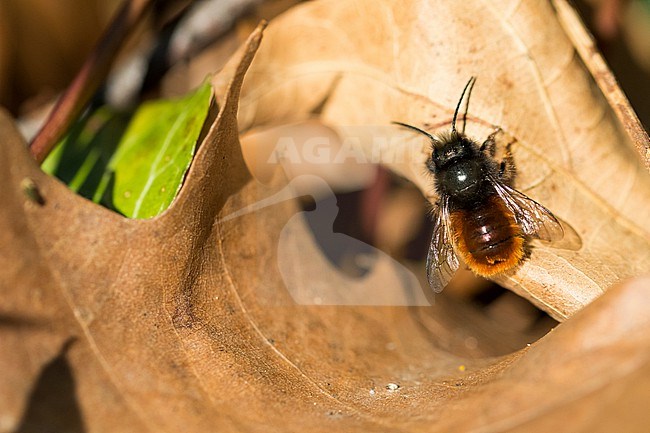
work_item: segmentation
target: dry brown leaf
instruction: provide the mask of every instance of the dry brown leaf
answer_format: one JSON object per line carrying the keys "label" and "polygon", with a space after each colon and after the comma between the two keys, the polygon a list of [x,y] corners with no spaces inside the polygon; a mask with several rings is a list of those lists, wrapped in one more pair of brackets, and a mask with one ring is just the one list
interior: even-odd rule
{"label": "dry brown leaf", "polygon": [[[286,257],[296,260],[295,269],[306,271],[307,284],[296,288],[310,290],[313,284],[329,284],[349,291],[360,283],[335,272],[315,246],[290,200],[227,219],[234,214],[283,189],[256,185],[246,168],[237,139],[236,111],[240,82],[259,42],[260,29],[240,54],[213,82],[220,113],[200,149],[179,197],[162,216],[149,220],[127,220],[74,195],[58,181],[43,174],[29,156],[19,134],[6,114],[0,117],[0,183],[3,187],[3,204],[0,208],[0,378],[0,432],[59,431],[137,432],[276,431],[410,431],[530,431],[566,430],[569,418],[573,431],[644,431],[649,421],[645,408],[650,380],[650,320],[645,307],[650,301],[650,279],[641,279],[613,288],[531,347],[522,349],[530,336],[493,324],[471,308],[440,296],[432,307],[317,306],[297,304],[281,278]],[[396,272],[386,263],[373,269],[367,281],[389,282]],[[383,15],[373,16],[371,2],[361,15],[379,24]],[[296,23],[310,24],[302,14],[322,4],[314,3],[294,17]],[[346,2],[323,3],[343,14]],[[278,253],[279,245],[296,250],[287,256]],[[536,154],[521,146],[516,156]],[[401,279],[395,291],[409,289]],[[440,106],[440,117],[450,112]],[[334,93],[327,106],[338,101]],[[296,119],[308,112],[297,110]]]}
{"label": "dry brown leaf", "polygon": [[[518,171],[516,187],[546,206],[575,230],[583,242],[579,251],[536,245],[530,257],[515,275],[499,282],[535,303],[558,320],[564,320],[603,293],[611,285],[626,278],[650,272],[650,234],[645,223],[650,216],[650,177],[633,145],[646,150],[649,144],[630,107],[604,67],[593,68],[598,84],[607,79],[609,101],[599,92],[549,3],[533,1],[480,2],[369,1],[342,3],[323,1],[302,6],[274,22],[246,80],[239,112],[242,129],[298,121],[317,116],[325,123],[338,129],[344,140],[356,140],[358,150],[370,161],[381,151],[383,164],[414,182],[429,198],[433,193],[430,178],[425,175],[424,165],[429,149],[428,143],[410,132],[387,126],[394,120],[420,125],[435,125],[441,132],[449,129],[454,108],[467,79],[475,74],[478,78],[471,101],[467,128],[469,135],[482,141],[497,125],[518,140],[513,149]],[[587,53],[591,65],[601,60],[592,51]],[[569,13],[563,2],[558,2],[565,22]],[[628,113],[623,129],[615,115]],[[586,33],[573,21],[574,34]]]}

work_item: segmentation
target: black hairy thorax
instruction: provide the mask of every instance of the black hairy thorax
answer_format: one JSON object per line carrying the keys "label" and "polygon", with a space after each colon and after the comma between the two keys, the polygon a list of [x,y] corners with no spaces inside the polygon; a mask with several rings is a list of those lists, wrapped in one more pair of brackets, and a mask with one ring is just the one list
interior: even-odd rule
{"label": "black hairy thorax", "polygon": [[433,146],[431,157],[428,166],[429,170],[434,174],[436,181],[436,188],[439,196],[448,197],[453,207],[467,208],[477,204],[481,197],[492,192],[486,177],[493,169],[491,162],[481,150],[478,144],[463,134],[453,133],[440,136]]}

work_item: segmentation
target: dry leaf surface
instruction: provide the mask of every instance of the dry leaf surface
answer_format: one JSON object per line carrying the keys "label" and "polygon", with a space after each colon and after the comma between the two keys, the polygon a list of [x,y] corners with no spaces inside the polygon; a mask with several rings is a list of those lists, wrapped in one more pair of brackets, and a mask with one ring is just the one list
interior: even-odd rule
{"label": "dry leaf surface", "polygon": [[[516,188],[545,205],[573,228],[583,243],[578,251],[535,244],[531,256],[516,274],[499,282],[532,301],[557,319],[562,321],[593,300],[613,284],[628,277],[650,272],[650,234],[645,223],[650,215],[650,177],[634,146],[648,147],[647,135],[639,133],[631,139],[616,117],[627,104],[614,82],[605,90],[619,97],[610,104],[594,83],[550,3],[530,1],[441,3],[356,1],[346,5],[325,1],[306,5],[274,22],[245,82],[240,112],[240,124],[244,129],[317,117],[334,128],[369,160],[378,160],[413,182],[435,203],[431,181],[423,167],[430,150],[428,143],[409,132],[384,126],[395,120],[447,132],[460,92],[469,76],[478,76],[470,105],[467,132],[481,142],[497,126],[516,139],[513,149],[517,170]],[[622,119],[629,124],[637,120],[633,117]]]}
{"label": "dry leaf surface", "polygon": [[[124,219],[71,193],[66,187],[41,172],[28,155],[16,129],[5,114],[0,120],[0,172],[4,203],[0,210],[0,338],[4,348],[0,359],[0,431],[38,431],[57,425],[59,431],[486,431],[563,429],[569,416],[575,431],[642,431],[649,415],[637,402],[646,401],[650,377],[650,321],[645,307],[650,300],[650,281],[641,279],[613,288],[541,340],[524,349],[526,336],[496,326],[443,296],[431,307],[300,306],[285,287],[277,249],[287,225],[294,231],[286,247],[298,264],[308,266],[313,282],[353,288],[357,282],[333,272],[300,221],[295,219],[298,210],[290,200],[227,220],[230,215],[282,190],[282,185],[263,187],[252,181],[239,149],[236,113],[241,81],[259,43],[259,29],[236,61],[213,80],[220,113],[196,157],[179,197],[162,216],[142,221]],[[488,85],[478,88],[469,131],[478,134],[495,122],[519,138],[516,159],[523,162],[521,183],[580,231],[586,249],[602,260],[598,237],[589,237],[574,201],[582,196],[587,209],[614,209],[599,229],[620,235],[630,220],[628,210],[642,211],[642,170],[629,171],[637,160],[605,108],[600,121],[573,132],[581,141],[560,141],[563,129],[520,129],[512,119],[492,118],[488,102],[512,103]],[[333,124],[385,123],[398,115],[425,122],[435,115],[445,121],[456,92],[449,85],[436,104],[412,82],[413,92],[398,86],[389,92],[391,80],[369,68],[365,74],[342,74],[342,63],[322,61],[334,71],[329,78],[298,63],[293,74],[278,69],[275,75],[288,74],[281,108],[272,93],[283,89],[261,79],[271,68],[291,64],[279,54],[262,53],[252,75],[242,112],[245,125],[256,126],[289,118],[302,119],[328,95],[322,117]],[[348,40],[337,24],[354,19],[359,28],[382,40],[382,19],[388,19],[392,27],[424,32],[424,24],[405,26],[407,19],[418,20],[402,2],[393,12],[373,2],[355,2],[356,8],[333,2],[311,4],[280,20],[266,41],[267,49],[289,44],[278,36],[280,25],[307,30],[321,17],[319,32],[336,29],[339,42]],[[622,139],[611,161],[628,169],[627,197],[603,195],[607,182],[591,187],[568,167],[598,162],[605,154],[569,158],[571,147],[597,146],[588,139],[602,122],[611,136]],[[564,81],[578,60],[569,55],[551,82]],[[533,147],[545,133],[556,138],[559,161],[550,149]],[[558,173],[570,188],[566,195],[549,194],[549,185],[556,185]],[[388,282],[395,271],[389,266],[374,270],[370,277]],[[411,111],[379,112],[376,98]],[[39,204],[26,194],[25,185],[34,185],[45,204]],[[458,26],[476,15],[452,13]],[[417,165],[407,163],[394,169],[416,173]],[[356,101],[350,87],[383,92],[363,92]],[[463,42],[461,28],[445,41]],[[375,113],[370,121],[362,117],[362,106]],[[304,88],[297,76],[306,76],[314,87]],[[534,92],[512,80],[513,90]],[[574,71],[578,81],[588,90],[588,80]],[[64,389],[70,405],[59,407]],[[418,176],[410,175],[416,183],[428,188]],[[521,12],[526,2],[505,16]],[[630,257],[632,269],[642,268]],[[361,18],[373,17],[373,27]],[[590,257],[581,256],[587,270]]]}

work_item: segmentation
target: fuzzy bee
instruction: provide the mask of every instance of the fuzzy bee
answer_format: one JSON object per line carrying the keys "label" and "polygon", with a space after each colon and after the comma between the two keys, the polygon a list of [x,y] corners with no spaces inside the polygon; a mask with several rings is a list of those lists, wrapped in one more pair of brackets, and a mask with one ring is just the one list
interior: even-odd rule
{"label": "fuzzy bee", "polygon": [[[563,228],[555,216],[546,208],[515,189],[511,186],[515,172],[514,160],[508,149],[502,161],[495,160],[496,148],[496,130],[481,144],[465,134],[465,121],[471,93],[475,80],[473,76],[467,83],[455,108],[450,132],[439,135],[433,135],[417,127],[399,122],[394,123],[416,131],[429,138],[432,148],[431,155],[426,164],[427,170],[431,172],[435,180],[434,187],[439,199],[433,211],[434,227],[426,264],[429,285],[436,292],[442,291],[458,268],[460,256],[473,272],[484,277],[491,277],[508,271],[519,265],[525,257],[525,247],[530,238],[553,242],[561,240],[564,236]],[[458,131],[456,127],[457,115],[466,93],[468,95],[462,130]]]}

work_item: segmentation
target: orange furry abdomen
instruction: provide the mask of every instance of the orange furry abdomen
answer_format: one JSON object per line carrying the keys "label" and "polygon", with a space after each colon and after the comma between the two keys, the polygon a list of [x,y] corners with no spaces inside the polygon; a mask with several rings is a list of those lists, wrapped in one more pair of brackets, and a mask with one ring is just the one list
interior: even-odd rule
{"label": "orange furry abdomen", "polygon": [[452,211],[450,216],[453,232],[453,239],[456,252],[475,273],[481,276],[488,277],[505,272],[517,266],[524,257],[524,236],[512,213],[505,204],[496,194],[492,194],[473,209],[461,209]]}

